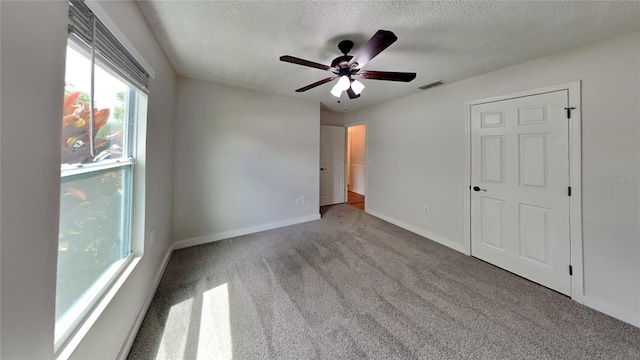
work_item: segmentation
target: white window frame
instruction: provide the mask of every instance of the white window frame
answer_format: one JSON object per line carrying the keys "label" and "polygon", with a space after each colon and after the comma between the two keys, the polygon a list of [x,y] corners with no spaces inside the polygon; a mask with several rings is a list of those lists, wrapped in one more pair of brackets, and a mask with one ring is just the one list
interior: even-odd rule
{"label": "white window frame", "polygon": [[[132,85],[120,77],[113,74],[129,87],[129,93],[126,97],[125,128],[123,142],[123,158],[106,160],[93,163],[61,164],[61,184],[67,181],[71,181],[84,175],[93,174],[97,175],[106,171],[120,169],[125,170],[123,189],[126,189],[123,194],[121,214],[123,218],[121,222],[123,229],[123,240],[127,242],[128,254],[108,267],[106,271],[101,275],[97,279],[78,300],[55,324],[55,350],[58,351],[76,331],[123,272],[126,267],[132,262],[134,257],[133,244],[133,218],[135,195],[134,183],[135,176],[136,122],[140,112],[138,108],[142,102],[146,107],[146,101],[141,102],[140,97],[145,96]],[[100,67],[108,71],[108,67]],[[97,60],[94,66],[99,66]],[[136,97],[131,99],[132,94]]]}
{"label": "white window frame", "polygon": [[[128,218],[125,226],[128,232],[129,251],[127,255],[110,266],[82,296],[81,301],[75,304],[56,324],[54,347],[55,356],[58,360],[69,358],[75,349],[136,267],[143,255],[144,235],[144,220],[145,198],[144,193],[146,173],[145,166],[145,146],[147,123],[148,88],[145,92],[113,72],[111,73],[132,89],[129,93],[135,95],[133,101],[128,94],[126,124],[130,126],[125,133],[123,141],[123,154],[131,156],[118,159],[104,160],[96,163],[74,164],[62,164],[61,169],[61,181],[81,175],[121,168],[130,168],[126,177],[128,193],[127,199],[123,199],[123,205],[128,206]],[[102,8],[95,1],[87,1],[87,4],[98,17],[147,71],[152,79],[155,75],[152,68],[148,65]],[[69,36],[68,47],[74,42]],[[101,68],[111,72],[104,64]],[[131,108],[130,103],[135,103],[135,108]],[[99,66],[97,60],[94,66]]]}

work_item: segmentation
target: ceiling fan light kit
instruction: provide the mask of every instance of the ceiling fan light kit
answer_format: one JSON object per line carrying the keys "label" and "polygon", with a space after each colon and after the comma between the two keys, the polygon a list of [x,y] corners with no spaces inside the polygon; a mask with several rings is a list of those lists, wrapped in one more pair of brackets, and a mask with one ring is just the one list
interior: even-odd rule
{"label": "ceiling fan light kit", "polygon": [[339,84],[335,84],[337,85],[334,85],[331,91],[330,91],[333,96],[340,98],[343,90],[340,88]]}
{"label": "ceiling fan light kit", "polygon": [[342,92],[348,90],[351,85],[350,79],[346,76],[344,75],[340,77],[338,81],[334,86],[331,91],[331,94],[335,96],[336,97],[340,97]]}
{"label": "ceiling fan light kit", "polygon": [[357,80],[352,80],[351,84],[351,88],[357,96],[358,95],[359,95],[365,87],[366,86]]}
{"label": "ceiling fan light kit", "polygon": [[332,87],[331,94],[336,97],[341,97],[342,91],[346,91],[350,99],[358,98],[365,87],[362,83],[352,78],[352,76],[359,76],[363,79],[374,80],[394,81],[409,82],[416,78],[416,73],[394,72],[388,72],[368,70],[361,70],[367,63],[397,40],[397,36],[393,32],[384,30],[378,30],[374,36],[356,52],[354,56],[347,55],[353,46],[353,42],[349,40],[344,40],[339,43],[338,47],[343,54],[333,60],[330,66],[295,57],[288,55],[281,56],[280,59],[282,61],[332,72],[335,76],[324,79],[296,90],[296,92],[303,92],[339,78],[338,82]]}

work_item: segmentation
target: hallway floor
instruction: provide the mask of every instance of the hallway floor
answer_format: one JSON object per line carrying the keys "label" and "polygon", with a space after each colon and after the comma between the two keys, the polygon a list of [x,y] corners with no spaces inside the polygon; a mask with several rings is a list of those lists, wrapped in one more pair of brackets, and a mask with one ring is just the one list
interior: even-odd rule
{"label": "hallway floor", "polygon": [[351,191],[348,191],[348,204],[356,208],[364,211],[364,206],[365,196]]}

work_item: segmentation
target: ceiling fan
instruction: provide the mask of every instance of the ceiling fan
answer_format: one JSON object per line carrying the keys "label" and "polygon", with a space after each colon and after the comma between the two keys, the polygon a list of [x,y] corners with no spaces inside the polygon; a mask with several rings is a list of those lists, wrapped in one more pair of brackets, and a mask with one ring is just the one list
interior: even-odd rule
{"label": "ceiling fan", "polygon": [[299,58],[288,55],[281,56],[280,59],[282,61],[332,72],[336,76],[332,76],[295,90],[297,92],[303,92],[329,82],[339,77],[338,81],[331,91],[334,96],[339,97],[345,89],[350,99],[359,98],[361,91],[365,88],[363,84],[356,80],[352,79],[352,76],[359,76],[363,79],[372,80],[377,80],[409,82],[416,78],[416,73],[376,71],[372,70],[361,70],[364,66],[376,56],[388,47],[398,39],[394,32],[383,30],[378,30],[374,36],[356,52],[353,56],[347,55],[354,45],[352,41],[348,40],[343,40],[337,46],[344,55],[338,57],[333,60],[330,66]]}

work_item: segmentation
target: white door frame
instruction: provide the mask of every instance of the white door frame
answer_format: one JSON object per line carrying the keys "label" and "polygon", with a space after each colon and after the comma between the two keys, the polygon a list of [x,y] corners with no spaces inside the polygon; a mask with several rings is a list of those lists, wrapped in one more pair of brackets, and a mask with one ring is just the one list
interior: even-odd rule
{"label": "white door frame", "polygon": [[569,107],[574,107],[569,120],[569,184],[573,190],[570,199],[570,263],[573,269],[573,274],[571,278],[571,298],[584,305],[583,260],[581,186],[581,80],[508,94],[501,95],[465,102],[465,178],[467,182],[465,186],[466,195],[464,199],[464,230],[465,254],[471,255],[471,191],[466,187],[471,185],[471,106],[486,103],[564,90],[568,90],[569,102]]}
{"label": "white door frame", "polygon": [[343,142],[342,146],[343,168],[343,175],[342,180],[345,181],[345,176],[344,172],[346,168],[346,147],[347,141],[346,137],[347,133],[345,127],[338,125],[328,125],[320,124],[320,145],[319,168],[321,169],[319,172],[320,185],[319,186],[320,191],[320,195],[319,199],[320,207],[325,206],[333,205],[347,202],[347,195],[344,190],[346,188],[346,184],[344,184],[342,202],[335,202],[331,201],[331,204],[327,204],[323,205],[322,198],[322,170],[323,162],[322,164],[323,140],[323,127],[330,128],[342,129]]}
{"label": "white door frame", "polygon": [[[352,123],[347,123],[344,125],[345,129],[345,140],[346,138],[348,129],[350,127],[361,125],[365,125],[366,130],[365,133],[365,194],[367,194],[368,184],[369,171],[367,170],[369,166],[369,145],[368,147],[369,139],[369,133],[368,128],[369,126],[367,121],[357,121]],[[348,179],[346,179],[347,173],[346,169],[347,163],[346,155],[347,157],[346,145],[345,146],[345,202],[348,202],[348,189],[347,187]],[[364,208],[364,212],[367,213],[367,203],[365,200]],[[346,144],[346,139],[344,143]],[[357,113],[356,118],[357,120]]]}

